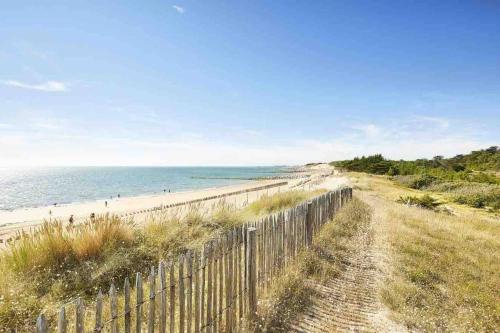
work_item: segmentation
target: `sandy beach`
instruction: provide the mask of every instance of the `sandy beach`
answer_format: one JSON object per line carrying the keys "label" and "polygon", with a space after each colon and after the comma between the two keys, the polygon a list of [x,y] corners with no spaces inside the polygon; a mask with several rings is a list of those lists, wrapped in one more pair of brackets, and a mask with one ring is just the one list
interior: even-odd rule
{"label": "sandy beach", "polygon": [[[309,168],[302,169],[303,173],[308,175],[308,178],[302,178],[290,179],[286,178],[269,180],[250,181],[242,184],[173,193],[165,193],[108,199],[89,202],[67,204],[63,205],[18,209],[11,211],[0,211],[0,241],[4,242],[18,231],[35,228],[45,220],[52,219],[59,219],[67,222],[72,214],[76,224],[89,217],[91,213],[98,215],[107,213],[133,217],[135,221],[140,223],[148,215],[150,210],[155,207],[179,204],[214,196],[224,196],[224,200],[236,205],[242,206],[256,200],[265,194],[271,195],[281,191],[300,188],[304,189],[327,188],[335,188],[341,183],[340,178],[330,176],[333,169],[323,166],[316,166]],[[222,198],[206,200],[203,204],[210,204]],[[240,191],[247,191],[246,193],[232,194]],[[271,188],[260,189],[267,186]]]}

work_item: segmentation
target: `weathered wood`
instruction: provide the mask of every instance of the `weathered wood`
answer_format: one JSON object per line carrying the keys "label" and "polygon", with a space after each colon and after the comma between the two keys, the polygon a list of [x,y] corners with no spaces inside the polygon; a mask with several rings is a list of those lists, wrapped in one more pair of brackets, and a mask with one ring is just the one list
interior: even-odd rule
{"label": "weathered wood", "polygon": [[173,261],[172,261],[169,266],[170,272],[169,271],[170,277],[170,288],[169,297],[170,317],[170,333],[174,333],[175,331],[175,274]]}
{"label": "weathered wood", "polygon": [[218,306],[218,272],[219,250],[219,243],[215,243],[213,253],[213,290],[212,303],[213,301],[212,308],[212,319],[213,323],[210,331],[217,332],[218,326],[218,310],[217,312]]}
{"label": "weathered wood", "polygon": [[155,269],[153,265],[151,268],[150,274],[148,278],[149,288],[149,299],[148,320],[148,333],[154,333],[155,325],[155,300],[156,292],[155,273]]}
{"label": "weathered wood", "polygon": [[179,299],[179,331],[180,333],[184,333],[185,331],[185,299],[184,276],[184,255],[181,255],[179,259],[178,275],[179,285],[178,289]]}
{"label": "weathered wood", "polygon": [[81,298],[77,298],[75,305],[76,316],[75,317],[75,327],[76,333],[84,333],[84,306],[83,301]]}
{"label": "weathered wood", "polygon": [[194,331],[195,333],[199,333],[200,331],[200,291],[199,272],[200,268],[199,261],[199,257],[197,251],[196,253],[195,251],[193,260],[194,264],[193,270],[194,272]]}
{"label": "weathered wood", "polygon": [[61,308],[58,317],[57,332],[60,333],[65,333],[67,332],[67,328],[66,311],[64,306],[62,307]]}
{"label": "weathered wood", "polygon": [[101,291],[102,290],[99,290],[96,301],[96,307],[95,322],[95,326],[94,331],[97,332],[101,332],[102,328],[102,321],[103,301],[103,295]]}
{"label": "weathered wood", "polygon": [[248,279],[249,283],[248,298],[248,316],[250,321],[254,321],[257,311],[257,295],[256,291],[257,287],[257,283],[256,278],[257,278],[256,271],[257,267],[256,256],[256,228],[249,228],[247,234],[248,232]]}
{"label": "weathered wood", "polygon": [[223,324],[223,312],[224,290],[224,259],[225,239],[222,237],[218,245],[219,256],[218,263],[218,267],[214,268],[218,270],[219,282],[218,310],[217,315],[218,315],[217,322],[218,320],[218,325],[222,330]]}
{"label": "weathered wood", "polygon": [[142,331],[142,318],[143,312],[142,308],[143,304],[143,288],[142,277],[140,273],[137,273],[136,276],[136,333],[141,333]]}
{"label": "weathered wood", "polygon": [[110,291],[109,290],[110,306],[111,321],[110,323],[111,333],[118,333],[118,319],[117,321],[118,313],[117,296],[117,292],[115,287],[114,284],[111,284]]}
{"label": "weathered wood", "polygon": [[130,333],[131,331],[131,316],[130,295],[130,285],[129,278],[127,277],[125,278],[124,287],[124,332],[126,333]]}
{"label": "weathered wood", "polygon": [[193,312],[192,305],[192,296],[193,274],[192,257],[192,253],[188,252],[186,256],[187,276],[186,294],[187,298],[186,319],[186,332],[191,333],[192,329],[193,316],[192,313]]}
{"label": "weathered wood", "polygon": [[205,330],[205,288],[206,262],[207,250],[207,246],[204,246],[201,261],[201,274],[200,295],[200,326],[201,324],[200,330],[201,332]]}
{"label": "weathered wood", "polygon": [[40,314],[37,319],[36,324],[36,332],[39,333],[46,333],[48,332],[47,327],[47,322],[44,314]]}
{"label": "weathered wood", "polygon": [[207,268],[207,297],[206,320],[206,331],[210,333],[213,322],[212,324],[212,265],[213,257],[212,248],[212,244],[210,243],[208,247],[207,254],[207,264],[206,262]]}
{"label": "weathered wood", "polygon": [[163,261],[162,260],[159,264],[159,268],[158,270],[159,274],[160,294],[160,325],[159,332],[162,333],[166,333],[166,313],[167,309],[166,288],[167,288],[165,271],[165,265]]}
{"label": "weathered wood", "polygon": [[307,206],[306,225],[306,246],[309,247],[312,243],[313,223],[314,223],[313,218],[314,213],[313,212],[313,203],[308,201]]}

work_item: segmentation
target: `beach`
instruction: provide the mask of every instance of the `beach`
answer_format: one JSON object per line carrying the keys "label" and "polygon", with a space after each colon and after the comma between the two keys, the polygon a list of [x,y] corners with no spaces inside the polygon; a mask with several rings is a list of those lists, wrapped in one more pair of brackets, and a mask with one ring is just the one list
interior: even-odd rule
{"label": "beach", "polygon": [[[57,219],[67,223],[71,215],[73,215],[74,223],[78,223],[90,217],[92,213],[99,215],[108,213],[126,217],[133,217],[135,222],[141,223],[154,209],[162,208],[164,210],[171,206],[178,207],[196,201],[202,200],[203,204],[211,204],[216,201],[223,199],[232,204],[242,206],[256,200],[266,194],[271,195],[281,191],[302,188],[300,189],[332,188],[338,186],[338,182],[335,177],[328,177],[332,172],[331,168],[314,166],[309,168],[302,169],[303,177],[292,178],[282,177],[270,180],[262,180],[250,181],[240,184],[208,188],[197,190],[163,193],[125,197],[69,204],[17,209],[10,211],[0,211],[0,241],[4,242],[21,230],[27,231],[40,225],[44,220]],[[234,192],[244,192],[238,194]],[[205,198],[214,198],[209,200]]]}

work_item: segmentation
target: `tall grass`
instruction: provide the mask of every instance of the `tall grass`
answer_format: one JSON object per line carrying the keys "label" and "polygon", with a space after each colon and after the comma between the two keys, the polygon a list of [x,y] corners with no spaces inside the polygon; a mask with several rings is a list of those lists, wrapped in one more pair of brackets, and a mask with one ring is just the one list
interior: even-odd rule
{"label": "tall grass", "polygon": [[378,234],[383,234],[387,250],[385,254],[388,258],[385,281],[382,286],[381,295],[383,303],[392,311],[394,317],[412,331],[421,332],[496,332],[500,326],[500,274],[500,221],[490,214],[465,207],[455,211],[455,215],[436,212],[416,207],[402,207],[393,201],[399,195],[416,194],[415,190],[404,189],[393,184],[386,179],[359,174],[353,174],[354,180],[363,189],[370,189],[363,192],[379,219],[374,223],[380,230]]}
{"label": "tall grass", "polygon": [[302,251],[298,257],[272,285],[265,298],[259,303],[258,316],[255,331],[260,332],[289,332],[289,324],[309,306],[316,290],[307,281],[311,279],[321,282],[334,278],[342,271],[341,263],[355,246],[352,241],[355,235],[366,228],[370,220],[371,214],[369,207],[358,199],[355,198],[340,210],[332,221],[324,225],[313,241],[313,245],[310,249]]}
{"label": "tall grass", "polygon": [[161,258],[175,257],[189,249],[199,249],[205,241],[268,210],[273,211],[290,207],[314,194],[289,194],[285,192],[269,197],[264,197],[257,201],[254,207],[267,207],[263,209],[239,209],[222,200],[210,205],[191,205],[178,210],[151,214],[142,225],[138,225],[130,220],[121,219],[115,216],[97,216],[94,221],[87,221],[82,224],[69,227],[58,221],[45,222],[37,232],[22,234],[20,239],[8,246],[0,255],[0,330],[16,326],[28,329],[42,309],[47,310],[47,315],[53,314],[59,305],[75,297],[94,298],[99,289],[107,290],[112,282],[120,284],[126,276],[131,277],[136,272],[144,272]]}
{"label": "tall grass", "polygon": [[320,190],[322,189],[310,192],[301,190],[294,190],[286,192],[280,193],[275,194],[270,196],[266,195],[263,196],[258,200],[250,204],[247,208],[247,210],[256,216],[272,213],[281,210],[285,208],[294,206],[310,198],[322,194],[327,190]]}

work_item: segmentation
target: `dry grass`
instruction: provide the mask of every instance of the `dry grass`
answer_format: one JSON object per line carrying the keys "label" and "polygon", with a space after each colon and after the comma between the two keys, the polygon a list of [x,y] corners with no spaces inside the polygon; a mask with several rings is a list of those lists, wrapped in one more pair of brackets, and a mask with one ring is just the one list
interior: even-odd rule
{"label": "dry grass", "polygon": [[288,332],[288,324],[311,304],[311,299],[316,291],[306,282],[310,279],[325,281],[335,277],[341,270],[341,262],[352,249],[353,245],[351,241],[354,236],[369,223],[371,213],[369,207],[358,199],[354,199],[339,211],[332,221],[324,225],[318,235],[314,238],[312,247],[302,252],[290,267],[289,266],[279,279],[273,281],[271,288],[259,307],[259,320],[257,324],[257,331],[268,332]]}
{"label": "dry grass", "polygon": [[[403,189],[381,178],[357,174],[352,175],[360,188],[369,190],[364,193],[371,198],[373,208],[385,217],[380,221],[387,232],[388,250],[390,257],[390,264],[381,294],[383,302],[390,308],[396,319],[408,327],[412,331],[437,332],[494,332],[500,325],[500,274],[500,221],[492,215],[488,215],[483,211],[463,206],[454,208],[454,215],[430,211],[416,207],[405,207],[395,203],[393,198],[404,193]],[[423,193],[418,191],[412,190],[406,193]]]}
{"label": "dry grass", "polygon": [[[222,200],[210,206],[192,205],[175,211],[151,214],[140,228],[130,221],[111,216],[98,216],[94,222],[88,221],[84,224],[68,228],[58,221],[47,222],[37,233],[26,233],[0,254],[0,332],[10,327],[29,327],[40,312],[44,310],[48,316],[53,316],[58,306],[78,296],[88,300],[94,299],[99,289],[108,290],[111,283],[122,285],[124,278],[133,276],[135,272],[146,272],[151,265],[156,265],[161,258],[175,257],[189,249],[199,249],[205,241],[249,219],[257,217],[251,209],[240,210]],[[315,194],[311,192],[297,196],[285,192],[268,197],[263,197],[255,203],[255,207],[269,207],[268,202],[274,201],[271,210],[288,208],[296,204],[299,197],[306,199]]]}
{"label": "dry grass", "polygon": [[279,211],[288,207],[294,206],[308,199],[319,195],[327,191],[320,189],[318,190],[312,191],[294,190],[286,192],[278,193],[270,196],[266,195],[263,196],[258,200],[250,204],[247,209],[252,215],[257,216],[263,215]]}

